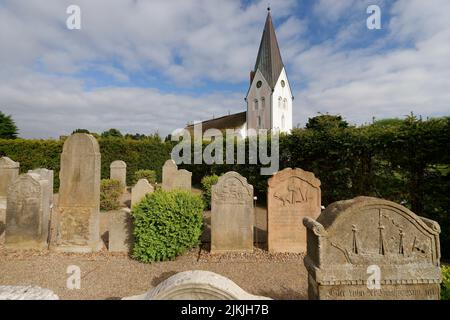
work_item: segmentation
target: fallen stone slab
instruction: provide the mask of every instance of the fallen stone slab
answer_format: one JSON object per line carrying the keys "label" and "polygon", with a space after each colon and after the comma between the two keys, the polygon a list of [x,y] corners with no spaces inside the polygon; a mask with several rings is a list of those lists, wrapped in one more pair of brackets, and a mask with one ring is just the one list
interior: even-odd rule
{"label": "fallen stone slab", "polygon": [[59,300],[59,297],[49,289],[45,289],[35,286],[0,286],[0,300]]}

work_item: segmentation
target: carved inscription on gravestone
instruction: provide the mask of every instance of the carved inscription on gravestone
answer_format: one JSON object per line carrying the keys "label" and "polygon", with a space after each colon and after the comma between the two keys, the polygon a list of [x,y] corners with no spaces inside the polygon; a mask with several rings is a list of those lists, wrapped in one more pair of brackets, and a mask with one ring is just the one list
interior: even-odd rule
{"label": "carved inscription on gravestone", "polygon": [[268,247],[270,252],[291,252],[298,253],[306,251],[306,230],[302,223],[302,219],[305,217],[317,218],[321,211],[321,195],[320,182],[311,172],[307,172],[297,168],[295,169],[287,168],[275,174],[268,182]]}
{"label": "carved inscription on gravestone", "polygon": [[254,219],[253,196],[253,186],[247,183],[247,180],[236,172],[229,172],[219,178],[218,182],[212,187],[211,220],[211,252],[242,251],[253,251],[253,233]]}

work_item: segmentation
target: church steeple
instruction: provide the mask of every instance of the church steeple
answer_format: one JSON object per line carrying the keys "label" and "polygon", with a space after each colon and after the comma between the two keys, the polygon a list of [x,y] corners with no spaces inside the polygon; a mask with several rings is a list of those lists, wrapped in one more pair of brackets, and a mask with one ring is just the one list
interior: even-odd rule
{"label": "church steeple", "polygon": [[258,68],[272,89],[274,88],[279,77],[284,67],[279,48],[270,12],[270,8],[268,8],[268,12],[262,37],[254,70],[255,74]]}

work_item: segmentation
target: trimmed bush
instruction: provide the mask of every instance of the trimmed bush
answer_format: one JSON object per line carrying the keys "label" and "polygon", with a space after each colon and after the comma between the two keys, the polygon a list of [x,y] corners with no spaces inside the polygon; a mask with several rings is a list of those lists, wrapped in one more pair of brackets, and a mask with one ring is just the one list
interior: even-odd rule
{"label": "trimmed bush", "polygon": [[149,262],[169,260],[183,253],[188,249],[193,247],[199,244],[202,231],[203,221],[203,211],[204,205],[200,196],[186,191],[177,190],[169,192],[157,191],[148,195],[138,204],[132,209],[132,215],[134,222],[134,229],[135,243],[132,256],[139,261],[148,263]]}
{"label": "trimmed bush", "polygon": [[106,179],[101,180],[100,201],[100,209],[106,211],[119,209],[120,205],[119,199],[123,191],[123,187],[120,182],[121,181],[116,180]]}
{"label": "trimmed bush", "polygon": [[218,176],[214,174],[213,175],[209,175],[202,178],[201,183],[202,193],[206,208],[209,209],[211,208],[211,190],[212,186],[218,182],[219,176]]}
{"label": "trimmed bush", "polygon": [[441,271],[442,269],[442,275],[441,294],[441,299],[444,300],[450,300],[450,266],[442,266]]}
{"label": "trimmed bush", "polygon": [[133,184],[135,184],[141,179],[147,179],[149,183],[154,184],[157,182],[157,175],[155,170],[137,170],[134,174],[134,179]]}

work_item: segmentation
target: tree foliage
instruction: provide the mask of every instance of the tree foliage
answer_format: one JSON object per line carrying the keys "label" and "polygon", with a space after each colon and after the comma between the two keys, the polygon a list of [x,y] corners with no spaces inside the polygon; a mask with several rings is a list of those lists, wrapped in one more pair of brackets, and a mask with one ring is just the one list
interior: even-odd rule
{"label": "tree foliage", "polygon": [[10,115],[6,115],[2,112],[0,110],[0,139],[16,139],[18,135],[18,129],[14,121]]}

